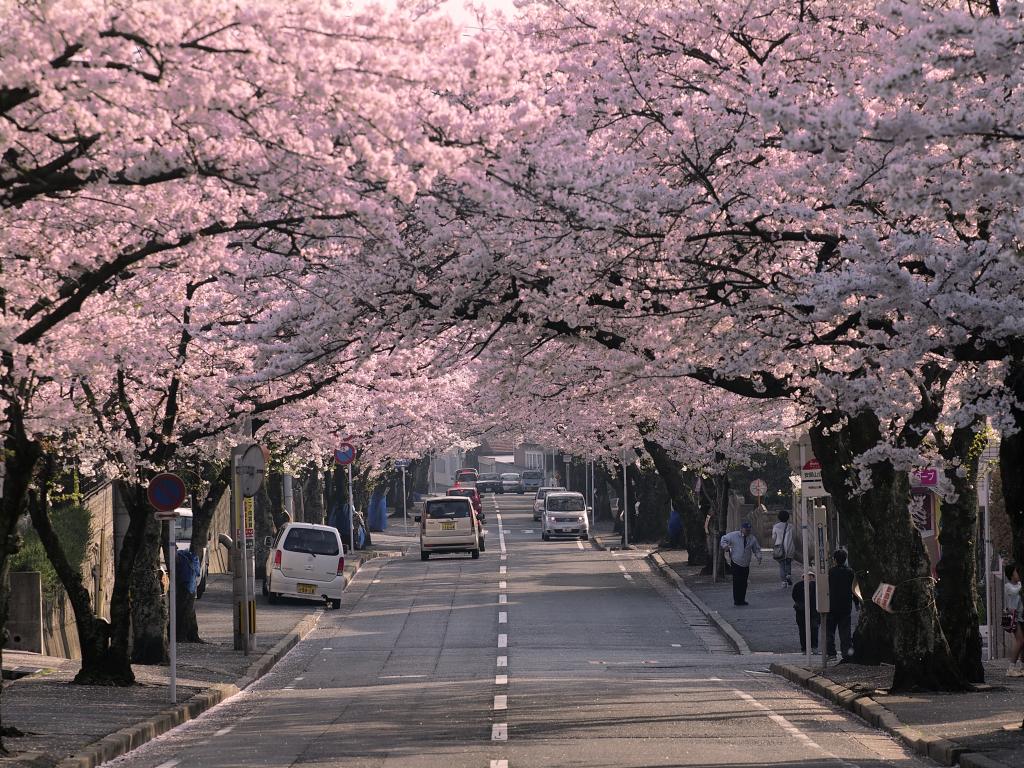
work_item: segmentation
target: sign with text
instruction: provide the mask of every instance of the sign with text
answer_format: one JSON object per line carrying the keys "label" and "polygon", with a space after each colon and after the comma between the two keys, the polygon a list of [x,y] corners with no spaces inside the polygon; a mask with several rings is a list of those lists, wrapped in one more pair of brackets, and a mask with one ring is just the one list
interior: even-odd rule
{"label": "sign with text", "polygon": [[938,485],[939,476],[939,472],[937,468],[924,468],[926,469],[916,470],[911,473],[911,483],[912,487],[921,487],[930,488]]}
{"label": "sign with text", "polygon": [[816,459],[812,458],[803,465],[801,473],[801,494],[803,498],[816,498],[828,495],[823,486],[821,472],[821,467],[820,462]]}

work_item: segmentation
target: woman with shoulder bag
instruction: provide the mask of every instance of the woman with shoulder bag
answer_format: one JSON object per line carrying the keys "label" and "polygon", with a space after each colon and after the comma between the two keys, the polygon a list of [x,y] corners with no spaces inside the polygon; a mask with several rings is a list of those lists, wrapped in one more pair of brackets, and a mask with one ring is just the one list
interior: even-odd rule
{"label": "woman with shoulder bag", "polygon": [[779,571],[783,589],[792,586],[792,562],[795,552],[793,528],[789,521],[790,513],[786,510],[781,510],[778,514],[779,521],[773,526],[772,533],[773,557],[779,564]]}
{"label": "woman with shoulder bag", "polygon": [[1004,605],[1003,626],[1006,631],[1011,633],[1013,640],[1009,660],[1008,677],[1024,677],[1024,669],[1022,665],[1024,658],[1024,613],[1021,594],[1022,586],[1018,567],[1011,563],[1004,566]]}

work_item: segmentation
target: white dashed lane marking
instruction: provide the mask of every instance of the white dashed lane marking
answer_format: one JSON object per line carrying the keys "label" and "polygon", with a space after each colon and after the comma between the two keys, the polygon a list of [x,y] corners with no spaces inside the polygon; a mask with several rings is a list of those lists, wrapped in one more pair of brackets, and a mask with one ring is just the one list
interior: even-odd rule
{"label": "white dashed lane marking", "polygon": [[499,604],[507,604],[507,595],[503,594],[500,594],[498,600]]}
{"label": "white dashed lane marking", "polygon": [[493,707],[494,711],[500,711],[507,710],[507,695],[502,694],[500,695],[495,695],[494,698]]}
{"label": "white dashed lane marking", "polygon": [[496,723],[492,725],[492,741],[507,741],[508,736],[507,727],[507,723]]}
{"label": "white dashed lane marking", "polygon": [[507,612],[499,612],[498,617],[498,623],[503,624],[507,623]]}
{"label": "white dashed lane marking", "polygon": [[497,656],[497,662],[496,666],[502,668],[507,667],[507,656]]}
{"label": "white dashed lane marking", "polygon": [[506,648],[508,643],[508,638],[507,634],[498,634],[498,641],[497,648]]}
{"label": "white dashed lane marking", "polygon": [[495,676],[495,685],[508,685],[508,676],[504,674],[500,674]]}
{"label": "white dashed lane marking", "polygon": [[507,589],[507,582],[505,581],[500,581],[499,584],[499,589],[503,590]]}

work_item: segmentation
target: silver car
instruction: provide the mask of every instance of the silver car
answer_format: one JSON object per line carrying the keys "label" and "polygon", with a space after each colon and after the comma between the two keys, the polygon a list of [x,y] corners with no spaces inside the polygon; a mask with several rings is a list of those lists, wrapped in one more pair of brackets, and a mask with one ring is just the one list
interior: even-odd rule
{"label": "silver car", "polygon": [[523,494],[525,491],[520,473],[501,473],[502,493],[514,493]]}
{"label": "silver car", "polygon": [[566,491],[567,489],[563,487],[544,486],[537,490],[534,502],[533,513],[533,521],[540,521],[544,510],[544,499],[548,493],[560,491]]}
{"label": "silver car", "polygon": [[589,540],[589,527],[588,510],[583,494],[575,492],[558,491],[548,493],[544,500],[544,509],[542,515],[542,539],[547,541],[554,537],[568,537]]}

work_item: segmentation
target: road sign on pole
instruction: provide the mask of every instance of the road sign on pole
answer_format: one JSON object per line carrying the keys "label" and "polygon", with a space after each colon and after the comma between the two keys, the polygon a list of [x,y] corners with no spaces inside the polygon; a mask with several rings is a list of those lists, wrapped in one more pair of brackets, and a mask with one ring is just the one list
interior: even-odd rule
{"label": "road sign on pole", "polygon": [[187,495],[187,490],[184,483],[180,477],[172,473],[159,473],[150,480],[147,489],[147,497],[151,505],[160,512],[172,512],[182,505]]}
{"label": "road sign on pole", "polygon": [[822,479],[820,462],[815,458],[811,458],[803,464],[801,474],[801,494],[804,499],[816,498],[828,495],[823,486]]}
{"label": "road sign on pole", "polygon": [[351,464],[354,460],[356,455],[356,448],[350,443],[344,441],[334,453],[334,459],[338,464],[343,466]]}
{"label": "road sign on pole", "polygon": [[767,491],[767,484],[763,479],[757,478],[752,481],[749,486],[750,494],[756,498],[764,496]]}

